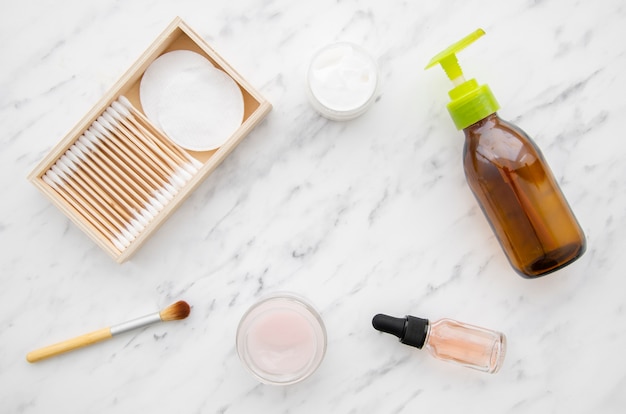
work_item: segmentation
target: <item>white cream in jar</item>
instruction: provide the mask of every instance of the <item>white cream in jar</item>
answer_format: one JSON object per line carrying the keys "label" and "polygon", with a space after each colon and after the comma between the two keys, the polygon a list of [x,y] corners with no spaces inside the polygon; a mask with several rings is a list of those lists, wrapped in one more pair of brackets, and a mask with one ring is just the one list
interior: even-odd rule
{"label": "white cream in jar", "polygon": [[360,47],[354,44],[346,42],[340,42],[324,47],[313,56],[307,72],[307,84],[309,96],[312,106],[322,115],[333,120],[348,120],[358,117],[366,111],[374,100],[378,82],[378,71],[376,63],[371,56]]}

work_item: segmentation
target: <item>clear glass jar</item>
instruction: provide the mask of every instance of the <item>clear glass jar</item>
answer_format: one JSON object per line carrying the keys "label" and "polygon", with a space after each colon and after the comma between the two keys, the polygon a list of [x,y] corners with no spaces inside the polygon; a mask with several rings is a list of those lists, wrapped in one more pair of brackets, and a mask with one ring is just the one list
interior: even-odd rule
{"label": "clear glass jar", "polygon": [[237,329],[236,342],[236,349],[243,364],[254,377],[263,383],[275,385],[287,385],[299,382],[307,378],[317,370],[326,352],[327,338],[325,327],[320,315],[310,303],[300,296],[290,293],[280,292],[264,298],[252,306],[243,316]]}

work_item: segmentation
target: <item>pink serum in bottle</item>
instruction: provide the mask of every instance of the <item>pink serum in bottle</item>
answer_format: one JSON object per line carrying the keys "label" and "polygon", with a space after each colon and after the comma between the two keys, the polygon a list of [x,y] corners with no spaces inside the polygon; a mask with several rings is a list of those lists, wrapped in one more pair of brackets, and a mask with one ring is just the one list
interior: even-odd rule
{"label": "pink serum in bottle", "polygon": [[506,349],[506,337],[502,333],[474,326],[448,319],[442,319],[432,323],[425,319],[409,316],[402,318],[397,318],[382,314],[378,314],[373,318],[372,323],[375,329],[397,336],[402,343],[419,348],[425,347],[435,358],[450,362],[489,373],[496,373],[502,365]]}

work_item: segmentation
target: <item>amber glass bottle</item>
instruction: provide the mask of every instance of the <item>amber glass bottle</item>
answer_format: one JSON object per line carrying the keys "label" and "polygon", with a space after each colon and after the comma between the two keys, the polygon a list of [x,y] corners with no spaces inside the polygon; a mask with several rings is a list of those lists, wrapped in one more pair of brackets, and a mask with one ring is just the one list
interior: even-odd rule
{"label": "amber glass bottle", "polygon": [[465,132],[464,167],[467,180],[513,268],[524,277],[535,278],[557,270],[580,257],[586,249],[585,237],[542,154],[534,143],[522,130],[498,117],[499,105],[488,85],[479,85],[475,79],[466,80],[455,55],[484,34],[483,29],[479,29],[437,54],[428,64],[427,68],[440,64],[454,85],[453,89],[449,91],[450,101],[447,108],[457,128]]}
{"label": "amber glass bottle", "polygon": [[584,235],[541,152],[530,138],[519,128],[501,119],[494,113],[464,129],[466,139],[464,147],[464,167],[467,181],[513,267],[520,275],[531,278],[545,275],[571,263],[584,253],[586,246]]}

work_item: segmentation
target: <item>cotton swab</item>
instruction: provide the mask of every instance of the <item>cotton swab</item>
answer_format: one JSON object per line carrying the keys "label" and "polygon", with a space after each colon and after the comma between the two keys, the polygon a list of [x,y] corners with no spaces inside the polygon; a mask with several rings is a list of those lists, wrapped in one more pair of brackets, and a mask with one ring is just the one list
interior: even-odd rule
{"label": "cotton swab", "polygon": [[98,149],[95,144],[89,140],[83,134],[75,143],[76,148],[71,148],[78,156],[89,157],[87,163],[104,182],[108,183],[110,187],[114,189],[117,194],[135,208],[140,209],[144,202],[144,198],[136,192],[132,185],[122,178],[124,174],[117,165],[106,158]]}
{"label": "cotton swab", "polygon": [[96,232],[102,235],[105,242],[109,243],[109,246],[121,252],[125,249],[125,245],[119,241],[117,237],[113,234],[94,218],[90,212],[72,198],[67,191],[46,174],[42,177],[43,181],[56,191],[70,206],[73,209],[86,220],[86,225],[92,228]]}
{"label": "cotton swab", "polygon": [[95,213],[99,213],[98,218],[103,224],[108,225],[110,230],[113,232],[121,233],[126,239],[132,241],[135,237],[117,220],[96,200],[84,189],[76,182],[68,177],[66,173],[56,164],[51,167],[51,177],[58,177],[59,180],[69,185],[65,188],[72,189],[72,194],[74,198],[85,206],[93,209]]}
{"label": "cotton swab", "polygon": [[93,197],[102,207],[106,209],[119,221],[123,222],[132,220],[131,216],[127,212],[120,208],[118,204],[107,195],[97,186],[92,185],[93,181],[81,171],[73,161],[65,154],[59,158],[55,164],[57,166],[67,175],[68,179],[76,181],[78,185]]}
{"label": "cotton swab", "polygon": [[130,241],[125,236],[117,231],[108,220],[99,215],[93,214],[93,209],[89,208],[89,204],[70,186],[66,185],[62,178],[60,177],[51,169],[47,171],[43,178],[45,182],[59,192],[68,203],[81,212],[83,216],[89,220],[89,222],[97,228],[101,234],[105,235],[120,251],[123,250],[130,245]]}
{"label": "cotton swab", "polygon": [[121,252],[133,242],[199,171],[203,164],[172,142],[157,129],[121,95],[94,120],[88,129],[72,143],[41,178],[51,189],[57,193],[78,216],[83,218],[86,225],[96,233],[100,234],[109,246]]}
{"label": "cotton swab", "polygon": [[140,223],[145,227],[152,218],[140,205],[132,203],[132,199],[129,198],[120,187],[116,185],[115,180],[111,180],[103,171],[93,164],[93,160],[83,151],[82,146],[88,152],[90,151],[81,144],[78,140],[75,144],[70,147],[66,154],[75,164],[80,164],[80,168],[84,170],[92,182],[92,185],[96,188],[100,188],[107,194],[117,202],[127,211]]}
{"label": "cotton swab", "polygon": [[90,130],[99,140],[103,144],[102,149],[109,149],[126,168],[133,176],[137,180],[143,185],[145,190],[152,191],[160,186],[155,180],[156,179],[151,172],[151,166],[146,165],[144,161],[128,150],[125,150],[116,137],[109,131],[105,128],[100,120],[107,122],[102,117],[98,117],[98,121],[94,121]]}
{"label": "cotton swab", "polygon": [[[134,119],[128,109],[115,100],[107,110],[115,119],[124,125],[127,129],[140,139],[142,140],[145,145],[152,149],[155,153],[172,167],[179,167],[181,163],[186,163],[186,161],[172,152],[160,146],[158,140],[151,139],[150,135],[143,131],[139,131],[136,122],[132,122]],[[197,170],[192,164],[190,174],[195,174]]]}
{"label": "cotton swab", "polygon": [[161,178],[169,177],[173,171],[170,165],[166,162],[151,148],[145,145],[143,141],[130,131],[123,123],[119,122],[116,118],[118,115],[110,106],[101,117],[109,123],[104,126],[119,137],[127,139],[127,145],[133,144],[132,147],[139,156],[145,157],[147,161],[153,162],[154,170],[160,174]]}
{"label": "cotton swab", "polygon": [[116,121],[105,113],[92,124],[110,141],[120,153],[124,155],[135,164],[137,171],[143,172],[150,184],[155,187],[161,186],[164,182],[163,178],[167,176],[167,174],[158,163],[136,146],[132,139],[127,136],[117,129],[110,121]]}
{"label": "cotton swab", "polygon": [[[137,110],[125,96],[120,96],[118,99],[119,102],[130,111],[131,111],[134,116],[141,120],[141,123],[137,122],[133,117],[128,118],[135,122],[143,128],[149,128],[157,134],[151,134],[155,137],[158,136],[162,137],[163,133],[156,129],[141,112]],[[196,169],[200,169],[203,165],[199,161],[192,157],[178,146],[167,139],[163,138],[157,140],[169,148],[174,151],[180,156],[190,162]]]}
{"label": "cotton swab", "polygon": [[[139,158],[134,157],[124,150],[119,142],[114,142],[112,134],[99,122],[95,121],[92,125],[96,128],[93,136],[106,146],[102,146],[114,160],[119,163],[125,163],[126,170],[137,182],[142,184],[141,188],[144,190],[144,196],[151,197],[150,203],[160,206],[158,210],[163,209],[165,204],[174,197],[175,194],[170,193],[164,185],[165,183],[162,179],[150,173],[150,168]],[[155,180],[161,181],[160,185]],[[105,119],[98,118],[105,122]]]}
{"label": "cotton swab", "polygon": [[[161,177],[156,177],[160,184],[162,190],[162,194],[170,201],[180,189],[183,187],[188,180],[192,178],[189,174],[186,173],[188,177],[184,177],[181,179],[174,169],[173,169],[161,160],[157,155],[153,153],[139,142],[136,144],[141,145],[145,154],[153,159],[155,163],[159,164],[159,168],[161,172]],[[131,142],[135,142],[135,140],[128,130],[121,128],[120,124],[113,118],[109,116],[106,117],[107,125],[105,125],[110,131],[112,127],[116,131],[112,131],[119,134],[120,130],[124,136]],[[173,181],[176,182],[176,187],[169,183]]]}
{"label": "cotton swab", "polygon": [[133,185],[133,188],[141,195],[144,202],[148,202],[151,197],[150,193],[153,189],[151,185],[146,182],[144,178],[139,175],[136,171],[118,156],[119,152],[115,152],[110,148],[110,144],[97,130],[93,130],[91,129],[85,132],[84,136],[95,145],[98,149],[103,151],[103,155],[110,160],[109,165],[117,171],[121,173],[120,178],[124,179],[129,184]]}

